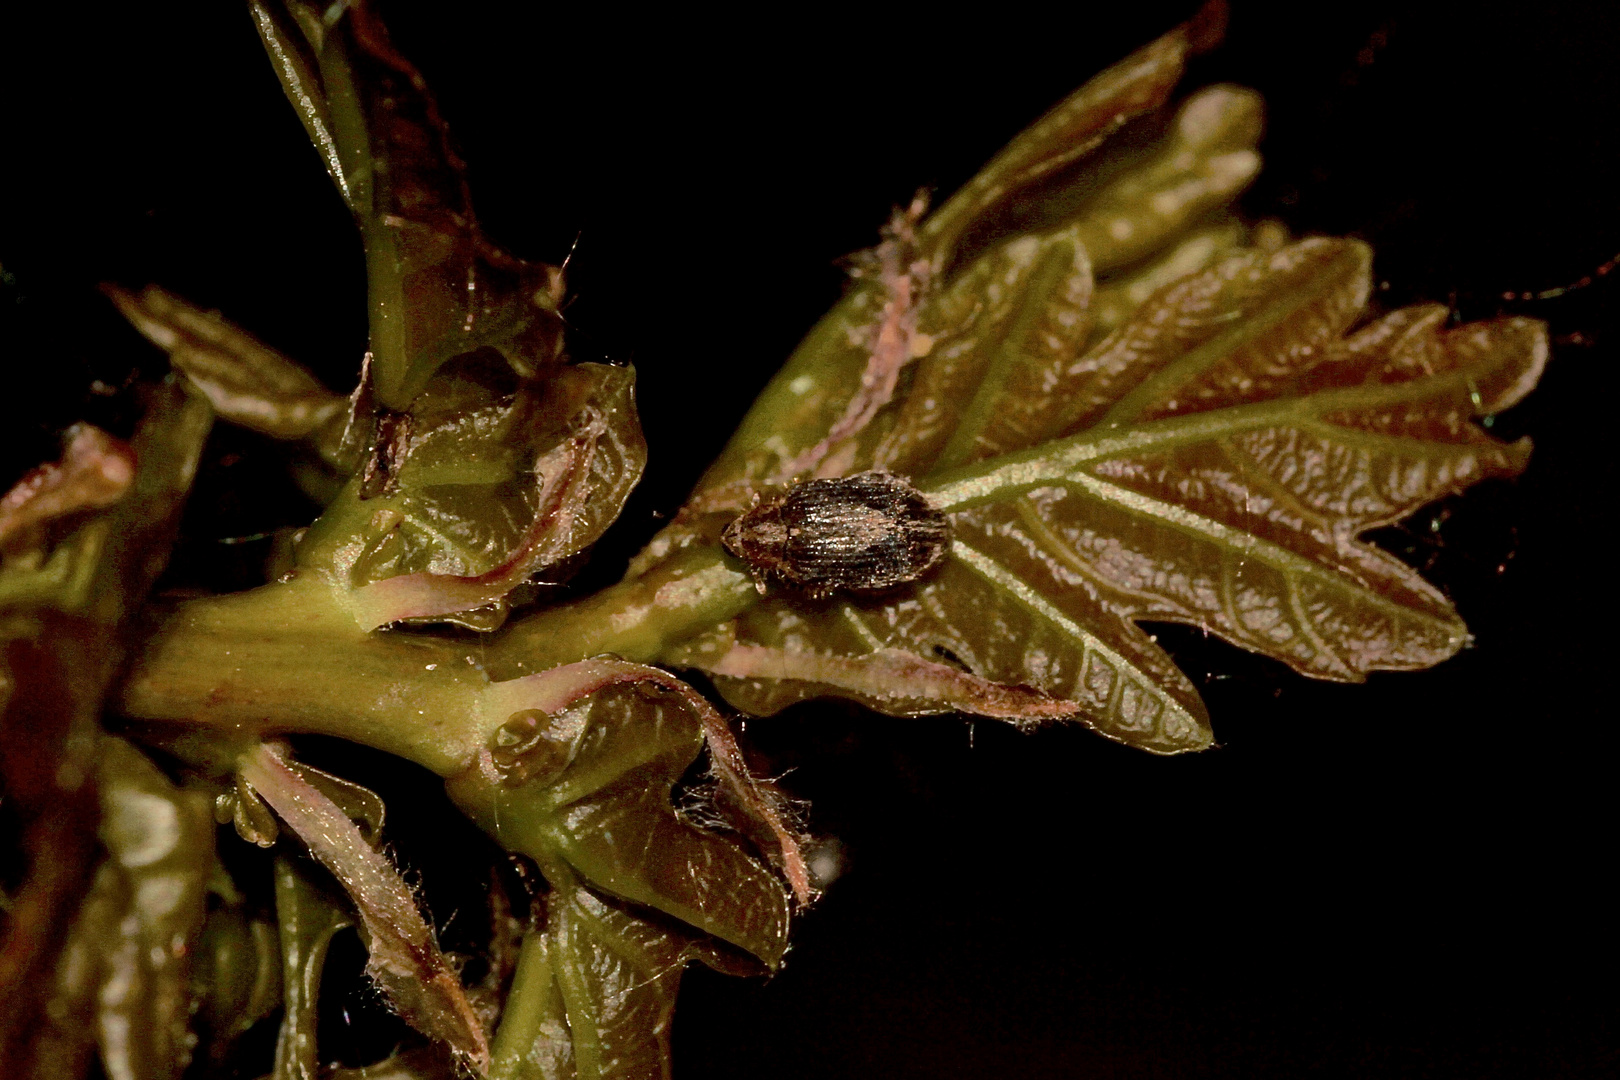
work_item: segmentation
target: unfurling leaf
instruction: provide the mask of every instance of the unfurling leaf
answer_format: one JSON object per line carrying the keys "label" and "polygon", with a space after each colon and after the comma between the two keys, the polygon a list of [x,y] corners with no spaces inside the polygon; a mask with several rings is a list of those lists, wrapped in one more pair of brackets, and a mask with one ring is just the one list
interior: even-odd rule
{"label": "unfurling leaf", "polygon": [[533,857],[553,889],[545,898],[545,925],[527,935],[492,1050],[492,1076],[512,1080],[571,1077],[607,1080],[669,1075],[669,1021],[681,971],[693,959],[730,971],[753,969],[743,956],[707,942],[709,935],[775,969],[781,961],[789,923],[789,897],[776,877],[737,837],[701,828],[674,808],[671,790],[707,742],[717,786],[715,805],[734,812],[736,827],[777,860],[801,903],[811,898],[808,871],[777,802],[748,772],[729,730],[713,706],[685,684],[660,670],[605,656],[490,685],[479,708],[493,735],[474,763],[446,783],[453,800],[507,849]]}
{"label": "unfurling leaf", "polygon": [[[645,467],[646,448],[635,407],[633,369],[585,363],[547,370],[545,379],[520,377],[491,350],[463,355],[438,367],[406,413],[367,413],[363,403],[370,385],[363,381],[348,409],[301,368],[220,319],[150,287],[138,297],[109,286],[108,292],[144,334],[170,351],[171,360],[226,419],[281,439],[307,439],[332,468],[362,475],[346,487],[326,473],[328,513],[314,530],[319,542],[302,548],[300,562],[332,571],[342,599],[365,629],[408,620],[442,620],[486,630],[500,626],[516,592],[546,569],[555,585],[568,575],[569,561],[590,546],[615,519]],[[64,483],[54,474],[28,483],[42,492],[0,520],[7,533],[22,531],[29,509]],[[362,427],[372,449],[366,461],[356,457]],[[73,475],[89,476],[82,464]]]}
{"label": "unfurling leaf", "polygon": [[[489,1060],[486,1036],[452,968],[441,951],[411,892],[387,858],[372,848],[352,820],[334,802],[292,768],[279,751],[266,743],[242,757],[240,774],[309,848],[312,855],[335,876],[353,902],[369,955],[367,971],[402,1017],[423,1033],[449,1046],[480,1073],[487,1072]],[[303,975],[288,968],[287,985]]]}
{"label": "unfurling leaf", "polygon": [[[409,444],[398,467],[394,493],[364,501],[354,486],[334,505],[333,516],[365,520],[357,553],[346,553],[349,599],[358,622],[366,629],[405,619],[453,619],[481,630],[499,625],[506,597],[534,575],[551,567],[563,575],[568,560],[586,550],[615,520],[645,467],[646,449],[635,410],[632,369],[585,363],[558,370],[541,388],[518,387],[483,408],[468,404],[478,377],[497,373],[458,363],[441,370],[418,403]],[[494,621],[479,619],[479,610],[493,607]]]}
{"label": "unfurling leaf", "polygon": [[[225,321],[219,314],[201,310],[153,285],[137,294],[110,284],[103,289],[126,318],[155,345],[169,353],[172,364],[204,394],[221,418],[278,439],[303,439],[342,420],[345,399],[328,390],[305,369]],[[329,435],[318,443],[331,456],[338,441]]]}
{"label": "unfurling leaf", "polygon": [[[789,918],[789,897],[774,874],[733,837],[705,830],[678,814],[670,793],[706,743],[705,702],[668,674],[615,660],[598,660],[491,685],[481,707],[493,736],[477,762],[446,785],[456,803],[507,849],[534,857],[549,880],[573,873],[597,890],[656,910],[745,951],[774,969],[785,950]],[[754,790],[726,736],[709,736],[717,769],[761,820],[783,859],[787,876],[807,894],[809,885],[793,839],[768,801]]]}

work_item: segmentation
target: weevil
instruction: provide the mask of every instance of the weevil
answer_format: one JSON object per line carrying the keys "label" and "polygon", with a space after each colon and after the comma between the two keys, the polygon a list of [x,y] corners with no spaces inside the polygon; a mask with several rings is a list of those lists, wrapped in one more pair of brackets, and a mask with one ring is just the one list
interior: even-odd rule
{"label": "weevil", "polygon": [[818,599],[837,591],[878,592],[921,579],[945,557],[951,538],[950,520],[905,478],[883,471],[868,471],[845,477],[806,480],[779,494],[756,498],[753,506],[727,525],[721,539],[727,549],[747,564],[761,594],[772,578]]}

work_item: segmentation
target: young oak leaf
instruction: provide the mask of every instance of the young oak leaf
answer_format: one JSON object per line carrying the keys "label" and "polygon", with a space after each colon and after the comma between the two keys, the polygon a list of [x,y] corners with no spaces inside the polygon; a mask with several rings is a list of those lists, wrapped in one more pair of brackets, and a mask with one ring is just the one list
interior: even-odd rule
{"label": "young oak leaf", "polygon": [[[1064,371],[1068,395],[1051,403],[1046,427],[1079,424],[1079,433],[922,478],[919,485],[953,520],[952,562],[937,574],[891,597],[818,607],[790,597],[768,600],[735,620],[722,637],[694,643],[669,658],[711,671],[727,700],[750,712],[770,712],[816,692],[842,693],[887,713],[963,710],[995,715],[925,684],[933,666],[947,662],[994,683],[1029,686],[1068,703],[1102,734],[1166,753],[1208,744],[1208,729],[1194,691],[1134,624],[1141,619],[1187,622],[1317,677],[1356,681],[1372,670],[1427,667],[1455,653],[1467,635],[1448,602],[1411,569],[1355,536],[1488,476],[1513,475],[1529,448],[1492,441],[1471,420],[1509,407],[1533,386],[1547,357],[1544,329],[1531,320],[1501,320],[1444,331],[1439,308],[1396,312],[1345,339],[1366,300],[1369,262],[1364,246],[1316,238],[1272,252],[1243,252],[1164,290]],[[920,665],[913,681],[889,677],[898,650]]]}
{"label": "young oak leaf", "polygon": [[[1154,369],[1104,415],[1163,418],[1105,421],[1074,436],[940,478],[928,486],[958,525],[958,542],[988,553],[1049,597],[1119,618],[1178,621],[1197,625],[1316,677],[1356,681],[1372,670],[1428,667],[1457,651],[1467,634],[1446,600],[1406,565],[1354,537],[1487,476],[1510,476],[1522,468],[1529,446],[1493,441],[1471,421],[1515,404],[1535,383],[1546,360],[1545,328],[1533,320],[1505,319],[1443,331],[1438,308],[1398,312],[1341,341],[1337,334],[1357,313],[1334,295],[1365,296],[1365,265],[1352,242],[1313,239],[1264,257],[1239,256],[1172,289],[1215,296],[1202,321],[1225,324],[1208,347],[1165,349],[1168,361],[1139,353]],[[1281,318],[1275,302],[1256,303],[1252,290],[1275,278],[1297,303]],[[1125,339],[1164,316],[1152,300],[1117,336]],[[1291,276],[1309,258],[1319,269],[1303,280]],[[1347,257],[1360,264],[1348,280],[1336,268]],[[1210,289],[1214,283],[1246,281],[1244,288]]]}
{"label": "young oak leaf", "polygon": [[[918,301],[911,363],[867,423],[821,463],[816,475],[881,467],[910,475],[953,524],[952,555],[936,573],[884,595],[819,603],[789,594],[732,606],[732,621],[664,649],[663,660],[705,669],[732,705],[761,714],[818,694],[837,694],[901,716],[956,710],[1024,722],[1073,714],[1105,735],[1160,753],[1199,749],[1213,741],[1200,700],[1188,681],[1137,626],[1139,619],[1189,622],[1317,677],[1356,681],[1372,670],[1428,667],[1457,651],[1467,634],[1446,600],[1408,567],[1355,537],[1485,477],[1515,474],[1529,447],[1494,442],[1472,420],[1510,406],[1534,385],[1546,357],[1545,330],[1530,320],[1507,320],[1442,332],[1434,309],[1394,313],[1347,337],[1368,304],[1371,253],[1359,242],[1318,238],[1285,245],[1269,230],[1197,223],[1252,176],[1259,104],[1250,92],[1218,86],[1189,98],[1154,149],[1125,160],[1096,145],[1090,178],[1057,146],[1062,182],[973,223],[922,221],[917,237],[979,237],[952,274]],[[680,548],[703,547],[761,487],[790,480],[772,471],[833,430],[870,383],[877,352],[864,360],[859,318],[880,319],[874,287],[858,283],[773,379],[673,526],[632,566],[632,582]],[[974,198],[988,207],[1007,167],[1001,157],[939,212],[948,218]],[[1160,68],[1137,55],[1055,110]],[[1028,133],[1003,157],[1036,174]],[[1194,184],[1188,172],[1239,177],[1233,184]]]}

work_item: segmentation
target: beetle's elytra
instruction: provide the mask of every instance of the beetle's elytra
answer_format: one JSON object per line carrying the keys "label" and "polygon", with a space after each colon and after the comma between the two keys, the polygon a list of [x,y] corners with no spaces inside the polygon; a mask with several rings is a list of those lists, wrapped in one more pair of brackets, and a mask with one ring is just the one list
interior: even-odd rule
{"label": "beetle's elytra", "polygon": [[883,471],[871,471],[845,477],[804,481],[779,494],[763,498],[726,527],[721,540],[727,549],[747,563],[761,593],[772,577],[817,598],[838,590],[861,592],[881,591],[919,579],[942,560],[950,544],[950,521],[905,479]]}

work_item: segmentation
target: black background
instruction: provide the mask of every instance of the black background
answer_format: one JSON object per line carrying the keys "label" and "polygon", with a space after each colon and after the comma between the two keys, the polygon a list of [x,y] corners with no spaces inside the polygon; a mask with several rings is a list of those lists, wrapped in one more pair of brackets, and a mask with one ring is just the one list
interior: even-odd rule
{"label": "black background", "polygon": [[[1496,428],[1538,444],[1526,476],[1449,501],[1380,537],[1450,593],[1478,640],[1434,672],[1376,677],[1360,688],[1313,683],[1182,629],[1160,634],[1208,698],[1221,748],[1191,758],[1157,760],[1067,728],[1022,737],[988,722],[887,720],[824,705],[747,725],[759,759],[812,801],[814,828],[843,840],[847,872],[802,924],[786,970],[768,983],[689,973],[676,1023],[677,1077],[1592,1077],[1620,1075],[1620,996],[1615,987],[1615,730],[1610,492],[1620,273],[1557,299],[1504,301],[1575,281],[1620,251],[1620,13],[1610,5],[1354,5],[1324,14],[1238,0],[1225,47],[1195,64],[1187,85],[1226,79],[1258,87],[1270,102],[1265,171],[1244,211],[1373,243],[1382,302],[1448,301],[1467,319],[1514,311],[1549,319],[1557,346],[1542,388]],[[1188,15],[1191,5],[1149,2],[1113,7],[1000,4],[960,14],[838,6],[710,13],[387,3],[397,43],[425,70],[465,151],[485,225],[518,254],[558,261],[574,241],[575,352],[635,362],[653,461],[640,492],[596,558],[604,577],[672,510],[770,373],[841,287],[835,258],[870,243],[887,211],[921,185],[949,191],[1046,107],[1102,66]],[[9,276],[0,313],[0,434],[7,478],[55,452],[55,431],[81,415],[127,425],[127,395],[105,392],[163,365],[94,294],[96,281],[158,282],[237,321],[346,391],[365,341],[362,263],[352,226],[279,91],[243,9],[228,2],[0,14],[0,261]],[[223,432],[202,475],[182,554],[298,520],[291,489],[254,464],[252,437]],[[213,584],[235,587],[250,571],[224,560]]]}

